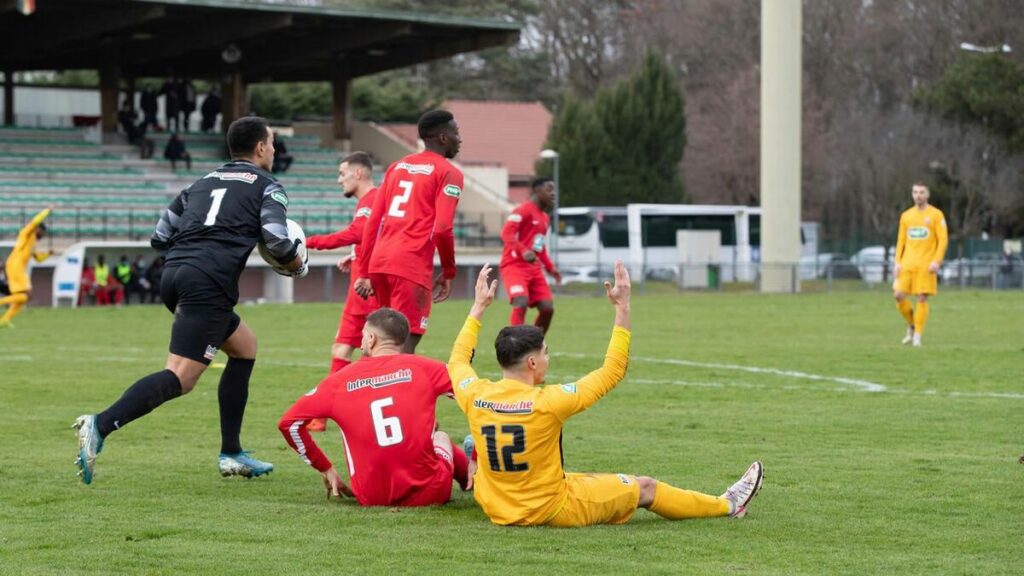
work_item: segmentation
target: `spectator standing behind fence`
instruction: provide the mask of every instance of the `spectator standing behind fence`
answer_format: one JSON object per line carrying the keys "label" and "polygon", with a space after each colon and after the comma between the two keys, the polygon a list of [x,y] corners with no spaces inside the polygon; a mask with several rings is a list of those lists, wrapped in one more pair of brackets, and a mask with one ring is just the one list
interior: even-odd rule
{"label": "spectator standing behind fence", "polygon": [[163,275],[164,261],[163,257],[158,256],[146,270],[145,277],[149,285],[148,294],[149,298],[149,302],[154,303],[162,302],[160,295],[160,288],[161,280]]}
{"label": "spectator standing behind fence", "polygon": [[130,299],[135,281],[132,272],[132,267],[127,255],[122,254],[119,261],[114,268],[114,277],[118,283],[122,286],[125,292],[125,296],[124,300],[125,304],[130,304]]}
{"label": "spectator standing behind fence", "polygon": [[95,272],[88,259],[84,257],[82,271],[80,280],[80,284],[78,300],[78,306],[85,304],[86,297],[91,297],[95,298],[96,292],[96,283]]}
{"label": "spectator standing behind fence", "polygon": [[131,292],[138,294],[140,304],[145,303],[146,296],[150,289],[149,281],[146,276],[147,267],[143,256],[141,254],[136,256],[131,266],[132,282],[128,289],[127,299],[130,300]]}
{"label": "spectator standing behind fence", "polygon": [[179,86],[180,90],[179,93],[181,105],[182,127],[183,132],[188,132],[190,125],[190,116],[196,109],[196,91],[190,79],[183,79]]}
{"label": "spectator standing behind fence", "polygon": [[99,255],[94,270],[95,284],[96,288],[95,292],[97,305],[107,305],[111,304],[111,297],[113,294],[113,302],[118,305],[122,303],[124,294],[123,287],[119,284],[111,273],[110,267],[106,262],[104,255]]}
{"label": "spectator standing behind fence", "polygon": [[10,294],[10,290],[5,270],[5,260],[0,258],[0,296],[5,296]]}
{"label": "spectator standing behind fence", "polygon": [[274,132],[274,145],[275,151],[272,172],[277,173],[281,173],[286,172],[294,161],[294,157],[288,153],[285,143],[280,137],[278,133]]}
{"label": "spectator standing behind fence", "polygon": [[[181,110],[181,101],[179,83],[177,77],[171,77],[162,87],[161,92],[165,98],[165,122],[167,130],[176,132],[180,131],[179,114]],[[172,120],[174,126],[172,127]]]}
{"label": "spectator standing behind fence", "polygon": [[186,168],[191,171],[191,158],[190,154],[187,150],[184,141],[178,133],[172,134],[165,147],[164,154],[165,159],[170,159],[172,170],[176,170],[176,162],[183,160],[186,162]]}
{"label": "spectator standing behind fence", "polygon": [[221,110],[221,100],[218,88],[212,88],[207,95],[201,106],[201,123],[200,128],[203,133],[208,132],[213,129],[216,122],[217,116]]}
{"label": "spectator standing behind fence", "polygon": [[152,87],[147,87],[142,92],[140,98],[140,107],[144,116],[144,126],[148,128],[151,126],[155,129],[160,129],[157,119],[158,103],[158,97],[156,92]]}

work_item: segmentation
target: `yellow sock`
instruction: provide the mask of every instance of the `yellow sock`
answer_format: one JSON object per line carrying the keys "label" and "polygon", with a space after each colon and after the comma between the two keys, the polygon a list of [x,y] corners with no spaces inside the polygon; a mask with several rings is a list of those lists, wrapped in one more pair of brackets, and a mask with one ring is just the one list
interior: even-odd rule
{"label": "yellow sock", "polygon": [[729,502],[725,499],[693,491],[680,489],[659,481],[656,486],[654,498],[649,508],[653,512],[665,518],[674,520],[679,519],[727,516],[730,510]]}
{"label": "yellow sock", "polygon": [[914,318],[912,304],[907,298],[905,298],[896,302],[898,309],[906,321],[908,326],[914,325]]}
{"label": "yellow sock", "polygon": [[9,308],[0,320],[0,322],[5,322],[9,321],[20,312],[28,300],[28,296],[23,293],[16,293],[4,298],[0,301],[0,305],[8,304]]}
{"label": "yellow sock", "polygon": [[914,325],[916,334],[923,334],[925,326],[927,322],[929,314],[929,306],[928,302],[918,302],[914,312]]}

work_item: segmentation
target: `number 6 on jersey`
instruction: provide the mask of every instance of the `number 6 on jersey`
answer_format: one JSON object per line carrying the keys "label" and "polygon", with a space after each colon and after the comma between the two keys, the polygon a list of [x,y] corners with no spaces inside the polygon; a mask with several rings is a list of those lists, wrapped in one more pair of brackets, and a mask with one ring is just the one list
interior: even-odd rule
{"label": "number 6 on jersey", "polygon": [[378,446],[385,447],[395,445],[401,443],[404,438],[400,420],[395,416],[385,417],[383,413],[383,408],[394,405],[393,397],[386,397],[374,401],[369,404]]}

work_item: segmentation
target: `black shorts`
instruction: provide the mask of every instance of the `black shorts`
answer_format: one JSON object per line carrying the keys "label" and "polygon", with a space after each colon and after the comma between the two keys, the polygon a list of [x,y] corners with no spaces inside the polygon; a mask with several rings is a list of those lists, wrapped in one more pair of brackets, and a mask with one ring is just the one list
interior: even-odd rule
{"label": "black shorts", "polygon": [[233,304],[218,284],[200,270],[187,265],[166,267],[161,278],[160,293],[163,303],[174,315],[169,352],[209,365],[223,343],[239,326],[241,319],[233,310]]}

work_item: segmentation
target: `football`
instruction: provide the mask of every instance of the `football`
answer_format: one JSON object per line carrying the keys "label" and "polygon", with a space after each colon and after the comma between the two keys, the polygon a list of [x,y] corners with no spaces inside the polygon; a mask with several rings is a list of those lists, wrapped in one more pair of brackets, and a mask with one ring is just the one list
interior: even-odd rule
{"label": "football", "polygon": [[288,238],[294,242],[298,240],[297,253],[303,259],[304,266],[296,271],[290,271],[285,267],[285,263],[278,262],[267,248],[261,238],[257,246],[260,256],[279,274],[291,277],[296,276],[300,277],[305,275],[305,271],[309,268],[304,264],[308,264],[308,254],[306,246],[306,237],[300,225],[291,219],[287,219],[287,224]]}

